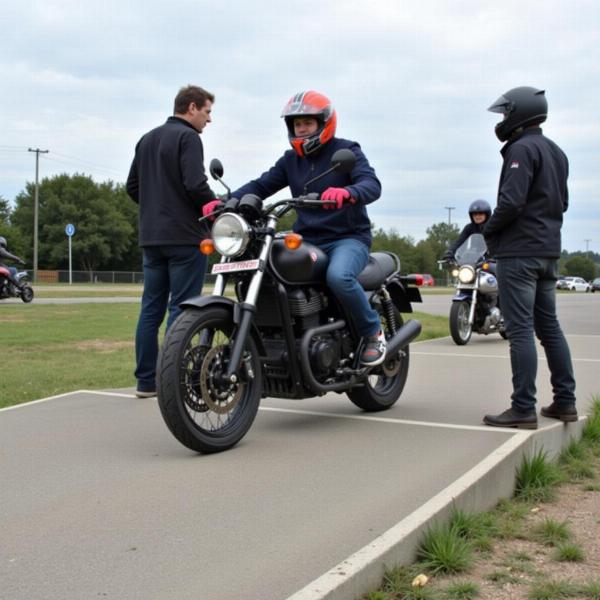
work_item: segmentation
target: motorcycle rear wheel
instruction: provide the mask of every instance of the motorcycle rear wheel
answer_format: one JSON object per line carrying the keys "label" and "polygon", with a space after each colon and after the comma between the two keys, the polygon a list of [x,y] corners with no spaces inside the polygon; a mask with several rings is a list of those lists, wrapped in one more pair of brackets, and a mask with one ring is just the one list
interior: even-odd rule
{"label": "motorcycle rear wheel", "polygon": [[254,340],[248,338],[240,371],[240,380],[236,383],[224,382],[220,377],[228,367],[231,338],[234,328],[231,312],[225,308],[215,307],[201,309],[187,309],[174,321],[166,335],[157,363],[157,389],[158,403],[164,420],[172,434],[185,446],[200,453],[212,453],[224,451],[232,447],[242,439],[254,421],[260,403],[262,384],[262,375],[258,352]]}
{"label": "motorcycle rear wheel", "polygon": [[451,307],[449,319],[449,324],[451,336],[454,342],[458,345],[466,345],[470,340],[472,333],[472,327],[469,323],[470,303],[465,301],[461,301],[459,302],[453,302]]}
{"label": "motorcycle rear wheel", "polygon": [[[373,369],[364,386],[355,388],[347,392],[348,397],[357,406],[367,412],[376,412],[385,410],[393,406],[400,397],[406,384],[409,366],[409,346],[406,346],[394,356],[387,356],[383,364]],[[381,325],[387,340],[391,337],[392,333],[384,315],[380,312]],[[403,320],[398,310],[394,308],[395,318],[398,330],[403,324]]]}

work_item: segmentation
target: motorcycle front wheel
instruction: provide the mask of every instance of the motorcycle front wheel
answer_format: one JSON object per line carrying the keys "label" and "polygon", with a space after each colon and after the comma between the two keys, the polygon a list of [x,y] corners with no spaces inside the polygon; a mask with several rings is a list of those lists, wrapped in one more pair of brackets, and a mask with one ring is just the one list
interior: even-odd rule
{"label": "motorcycle front wheel", "polygon": [[[347,392],[348,397],[358,407],[368,412],[375,412],[385,410],[394,405],[401,395],[405,386],[409,367],[409,346],[406,346],[393,356],[386,356],[384,363],[372,369],[364,385],[353,389]],[[392,336],[392,332],[384,314],[380,312],[381,325],[387,340]],[[398,310],[394,308],[394,317],[398,330],[403,324],[403,320]]]}
{"label": "motorcycle front wheel", "polygon": [[173,323],[166,334],[157,365],[157,389],[158,403],[164,420],[172,434],[185,446],[200,453],[214,453],[229,449],[241,440],[250,428],[257,413],[261,396],[262,376],[258,352],[255,343],[248,338],[236,382],[226,381],[223,376],[228,369],[231,339],[234,329],[231,312],[221,307],[201,309],[186,309]]}
{"label": "motorcycle front wheel", "polygon": [[457,345],[464,345],[468,343],[471,337],[472,331],[472,327],[469,323],[470,303],[465,301],[461,301],[459,302],[453,302],[451,307],[449,319],[450,332],[453,340]]}
{"label": "motorcycle front wheel", "polygon": [[32,287],[28,284],[25,284],[22,288],[20,292],[20,296],[23,302],[25,303],[29,303],[33,300],[34,296],[34,292]]}

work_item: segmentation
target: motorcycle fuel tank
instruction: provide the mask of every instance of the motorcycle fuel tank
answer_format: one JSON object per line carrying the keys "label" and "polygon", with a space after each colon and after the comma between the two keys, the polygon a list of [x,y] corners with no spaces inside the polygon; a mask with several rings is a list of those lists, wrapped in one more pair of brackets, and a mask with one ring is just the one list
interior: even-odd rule
{"label": "motorcycle fuel tank", "polygon": [[284,282],[294,284],[309,284],[322,283],[325,279],[328,262],[328,256],[317,247],[305,242],[297,250],[291,250],[286,247],[282,239],[276,239],[273,243],[269,259],[271,267],[276,276]]}
{"label": "motorcycle fuel tank", "polygon": [[484,272],[479,273],[479,288],[481,292],[488,294],[493,293],[497,293],[498,289],[497,281],[495,276],[490,273]]}

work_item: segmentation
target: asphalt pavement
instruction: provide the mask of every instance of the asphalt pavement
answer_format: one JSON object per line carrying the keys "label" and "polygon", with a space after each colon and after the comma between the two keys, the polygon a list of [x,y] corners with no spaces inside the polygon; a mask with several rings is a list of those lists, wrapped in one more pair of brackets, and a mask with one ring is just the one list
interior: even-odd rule
{"label": "asphalt pavement", "polygon": [[[251,431],[234,450],[206,457],[190,452],[173,438],[162,421],[155,399],[137,400],[131,390],[80,391],[0,411],[0,598],[14,600],[84,598],[215,600],[355,597],[355,592],[324,593],[325,588],[340,589],[337,580],[358,591],[349,571],[365,572],[365,548],[374,549],[401,524],[408,526],[423,518],[423,507],[458,493],[455,489],[469,487],[466,477],[506,455],[527,437],[569,428],[541,417],[539,432],[527,433],[481,426],[482,414],[501,411],[509,405],[510,367],[507,342],[495,336],[474,336],[468,346],[458,347],[448,338],[411,344],[411,369],[404,393],[393,409],[375,415],[361,412],[343,395],[333,394],[302,401],[264,399]],[[600,390],[597,374],[600,363],[599,294],[560,294],[558,312],[572,349],[580,412]],[[422,310],[444,315],[449,311],[450,296],[426,295]],[[551,398],[546,365],[541,352],[538,377],[538,402],[545,405]],[[487,484],[488,495],[497,491]]]}

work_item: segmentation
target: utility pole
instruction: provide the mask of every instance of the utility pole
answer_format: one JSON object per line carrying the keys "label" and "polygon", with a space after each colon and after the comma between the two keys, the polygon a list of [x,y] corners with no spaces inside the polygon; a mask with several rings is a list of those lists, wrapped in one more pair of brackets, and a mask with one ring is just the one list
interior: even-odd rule
{"label": "utility pole", "polygon": [[443,207],[448,210],[448,225],[451,226],[451,211],[455,209],[455,207],[451,206],[449,206]]}
{"label": "utility pole", "polygon": [[589,242],[593,241],[590,239],[585,239],[586,247],[586,257],[589,258]]}
{"label": "utility pole", "polygon": [[49,152],[49,150],[41,150],[38,148],[35,149],[29,148],[28,152],[35,152],[36,156],[35,188],[34,195],[34,229],[33,236],[34,240],[33,255],[33,281],[37,283],[38,259],[38,217],[39,195],[39,155],[44,154]]}

